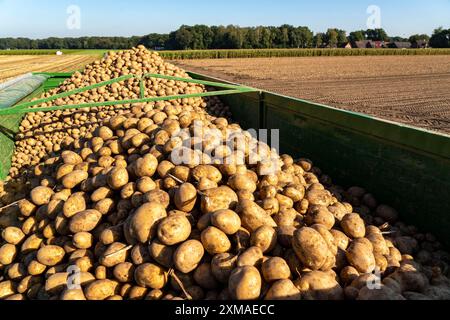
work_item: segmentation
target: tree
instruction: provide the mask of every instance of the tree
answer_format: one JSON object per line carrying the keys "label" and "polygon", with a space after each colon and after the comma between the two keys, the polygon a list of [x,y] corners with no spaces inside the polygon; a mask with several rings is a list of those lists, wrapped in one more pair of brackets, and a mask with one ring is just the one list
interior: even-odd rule
{"label": "tree", "polygon": [[273,47],[273,43],[272,40],[273,40],[271,31],[269,28],[265,27],[263,27],[261,33],[261,48],[271,48]]}
{"label": "tree", "polygon": [[434,48],[449,48],[450,46],[450,29],[446,30],[441,27],[436,29],[435,29],[433,34],[431,38],[430,39],[430,46]]}
{"label": "tree", "polygon": [[384,29],[370,29],[366,30],[366,35],[367,39],[375,41],[389,41],[389,37]]}
{"label": "tree", "polygon": [[314,36],[313,41],[313,45],[315,48],[319,48],[323,46],[325,35],[324,33],[318,33]]}
{"label": "tree", "polygon": [[295,29],[294,28],[293,35],[295,37],[295,41],[293,47],[300,47],[304,48],[309,47],[312,45],[313,37],[313,32],[307,27],[299,27]]}
{"label": "tree", "polygon": [[191,32],[185,27],[181,27],[175,34],[175,39],[178,48],[185,50],[190,48],[193,38],[193,36]]}
{"label": "tree", "polygon": [[357,41],[364,41],[366,39],[365,32],[366,31],[361,30],[359,31],[350,32],[349,37],[349,41],[351,41],[353,43]]}
{"label": "tree", "polygon": [[343,46],[343,45],[347,44],[348,40],[347,35],[345,30],[342,30],[338,29],[337,32],[338,36],[337,37],[337,41],[339,46]]}
{"label": "tree", "polygon": [[288,48],[290,45],[291,47],[290,34],[294,27],[290,25],[282,25],[279,29],[279,38],[280,36],[279,43],[280,47],[284,48]]}
{"label": "tree", "polygon": [[337,47],[338,43],[338,33],[336,29],[331,29],[331,28],[327,30],[326,35],[326,39],[325,41],[328,47],[334,48]]}

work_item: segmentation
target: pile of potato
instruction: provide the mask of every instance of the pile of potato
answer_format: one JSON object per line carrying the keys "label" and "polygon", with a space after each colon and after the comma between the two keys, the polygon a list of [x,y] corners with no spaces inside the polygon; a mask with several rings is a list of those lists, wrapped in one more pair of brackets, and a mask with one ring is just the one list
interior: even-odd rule
{"label": "pile of potato", "polygon": [[[19,177],[22,173],[37,165],[50,154],[59,152],[69,146],[73,141],[82,137],[106,119],[122,113],[131,106],[119,105],[75,110],[64,110],[53,112],[30,113],[23,120],[19,129],[20,133],[16,137],[16,151],[12,158],[12,168],[9,174],[15,178]],[[76,72],[59,87],[44,94],[40,98],[46,97],[110,80],[124,75],[135,74],[140,76],[148,73],[159,74],[184,78],[190,78],[185,71],[169,63],[164,62],[157,52],[150,52],[141,46],[127,51],[109,52],[105,58],[87,66],[82,73]],[[130,79],[57,100],[39,105],[43,107],[111,101],[130,99],[139,99],[140,88],[138,79]],[[151,78],[144,79],[146,97],[151,97],[197,93],[205,91],[204,86],[196,84],[170,80]],[[199,98],[182,99],[171,103],[184,107],[188,106],[205,108],[215,116],[231,117],[230,111],[215,97],[203,99]],[[162,107],[164,102],[153,104]]]}
{"label": "pile of potato", "polygon": [[[373,195],[358,187],[346,189],[336,185],[309,160],[281,155],[227,119],[229,111],[217,110],[221,105],[219,99],[211,99],[212,110],[224,113],[219,117],[209,114],[204,100],[193,99],[189,101],[171,101],[112,109],[82,111],[86,115],[95,114],[96,121],[61,112],[72,126],[77,119],[77,128],[84,127],[83,132],[64,133],[63,143],[53,131],[43,135],[42,146],[51,141],[52,147],[42,151],[46,161],[34,160],[26,164],[35,166],[25,177],[11,178],[5,186],[4,197],[15,200],[28,190],[18,202],[2,209],[0,213],[0,299],[103,300],[141,299],[154,300],[226,300],[287,299],[291,300],[450,299],[450,282],[448,278],[449,255],[435,238],[401,222],[397,211],[377,201]],[[67,90],[133,72],[155,72],[186,76],[182,71],[163,63],[157,56],[141,47],[106,57],[65,83],[56,92]],[[231,148],[205,136],[191,136],[200,123],[202,128],[215,129],[225,135],[231,128],[242,135],[243,143]],[[191,92],[205,88],[154,81],[146,86],[150,94]],[[136,94],[130,83],[97,94],[103,97],[131,97]],[[51,114],[27,115],[25,121],[34,128],[53,117],[58,125],[61,118]],[[177,160],[178,149],[189,155],[181,165]],[[267,174],[268,167],[274,165],[279,170]],[[224,155],[228,161],[224,164],[215,160]],[[40,117],[32,125],[29,118]]]}

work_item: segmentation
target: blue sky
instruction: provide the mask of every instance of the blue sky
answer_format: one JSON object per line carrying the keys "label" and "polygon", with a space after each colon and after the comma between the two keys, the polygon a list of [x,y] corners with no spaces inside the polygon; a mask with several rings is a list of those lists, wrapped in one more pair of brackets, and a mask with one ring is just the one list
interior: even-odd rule
{"label": "blue sky", "polygon": [[[381,10],[381,25],[391,35],[407,36],[416,33],[430,33],[438,26],[450,27],[450,0],[349,0],[345,1],[327,0],[239,0],[208,1],[204,0],[173,0],[169,1],[139,0],[118,1],[107,0],[0,0],[0,37],[19,37],[42,38],[52,36],[114,36],[144,35],[152,32],[163,33],[177,29],[182,24],[197,24],[218,25],[236,24],[243,26],[294,24],[309,26],[314,32],[323,31],[330,27],[335,27],[350,31],[360,29],[367,29],[366,24],[368,16],[366,11],[369,5],[378,5]],[[81,28],[73,30],[67,28],[67,8],[71,5],[77,5],[81,12]]]}

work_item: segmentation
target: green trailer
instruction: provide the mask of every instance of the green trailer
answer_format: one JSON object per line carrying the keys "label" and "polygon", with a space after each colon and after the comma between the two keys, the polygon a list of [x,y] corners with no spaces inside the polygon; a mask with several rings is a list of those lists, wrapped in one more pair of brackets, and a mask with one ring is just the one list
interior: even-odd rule
{"label": "green trailer", "polygon": [[[304,100],[283,96],[269,92],[241,86],[224,81],[197,74],[191,73],[192,78],[197,82],[221,87],[221,91],[216,91],[224,102],[230,106],[235,120],[245,129],[279,129],[280,137],[280,151],[298,158],[304,157],[312,159],[318,167],[333,178],[334,182],[345,187],[360,186],[373,193],[380,202],[388,204],[396,208],[405,222],[418,226],[421,230],[431,232],[439,237],[442,242],[450,247],[450,156],[450,136],[379,119],[362,114],[342,110]],[[21,119],[26,110],[22,108],[21,112],[0,112],[0,174],[3,179],[9,170],[10,160],[14,146],[14,137]],[[21,102],[27,101],[43,92],[59,85],[69,74],[44,74],[47,79]],[[22,107],[31,105],[20,103]]]}

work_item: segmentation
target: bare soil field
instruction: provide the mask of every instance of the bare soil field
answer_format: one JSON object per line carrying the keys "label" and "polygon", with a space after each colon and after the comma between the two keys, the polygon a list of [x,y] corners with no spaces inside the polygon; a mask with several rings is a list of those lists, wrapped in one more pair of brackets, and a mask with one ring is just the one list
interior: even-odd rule
{"label": "bare soil field", "polygon": [[13,56],[0,56],[0,83],[29,72],[60,72],[71,71],[83,68],[87,64],[97,59],[98,57],[94,55],[85,55],[45,56],[32,56],[34,55],[27,56],[19,55]]}
{"label": "bare soil field", "polygon": [[173,61],[178,65],[188,70],[271,91],[281,94],[309,100],[343,109],[364,113],[385,119],[450,134],[450,56],[356,56],[354,57],[325,57],[271,58]]}

